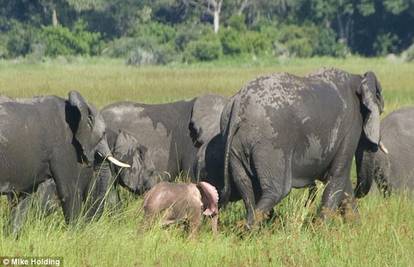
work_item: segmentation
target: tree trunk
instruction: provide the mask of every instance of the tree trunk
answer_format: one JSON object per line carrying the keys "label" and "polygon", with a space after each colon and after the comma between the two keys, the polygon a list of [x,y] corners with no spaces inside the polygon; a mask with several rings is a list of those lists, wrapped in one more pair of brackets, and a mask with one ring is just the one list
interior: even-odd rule
{"label": "tree trunk", "polygon": [[219,29],[219,12],[218,10],[214,10],[214,32],[217,33],[218,33]]}
{"label": "tree trunk", "polygon": [[52,23],[53,27],[57,27],[58,25],[58,21],[56,9],[57,8],[53,7],[52,12]]}
{"label": "tree trunk", "polygon": [[213,16],[214,33],[215,32],[217,34],[219,30],[220,16],[222,4],[223,0],[207,0],[207,10],[211,16],[212,14]]}
{"label": "tree trunk", "polygon": [[348,45],[348,42],[345,27],[344,27],[342,19],[340,15],[338,13],[337,15],[337,20],[339,31],[339,38],[340,42],[345,43],[343,44]]}

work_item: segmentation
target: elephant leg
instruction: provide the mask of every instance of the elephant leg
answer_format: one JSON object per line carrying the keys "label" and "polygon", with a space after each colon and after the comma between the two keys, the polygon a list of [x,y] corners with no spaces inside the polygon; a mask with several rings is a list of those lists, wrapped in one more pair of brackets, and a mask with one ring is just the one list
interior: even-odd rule
{"label": "elephant leg", "polygon": [[285,161],[291,157],[284,157],[283,151],[273,149],[272,144],[264,144],[259,146],[255,147],[252,156],[255,171],[259,181],[262,192],[261,197],[257,204],[256,208],[257,214],[261,214],[263,218],[268,217],[276,204],[280,202],[291,190],[290,176],[287,171],[289,168],[290,163]]}
{"label": "elephant leg", "polygon": [[54,212],[59,206],[59,201],[57,195],[57,191],[55,182],[51,179],[39,184],[36,194],[39,198],[39,202],[40,208],[43,214],[41,215],[46,216],[47,216]]}
{"label": "elephant leg", "polygon": [[232,174],[233,179],[236,186],[244,202],[245,207],[247,212],[247,227],[250,228],[254,223],[255,219],[254,208],[255,204],[255,200],[253,188],[251,180],[247,173],[246,169],[242,164],[240,160],[232,153],[230,153],[230,164],[229,168]]}
{"label": "elephant leg", "polygon": [[10,219],[8,223],[7,225],[6,223],[7,230],[5,231],[6,235],[11,234],[14,238],[18,236],[26,220],[28,211],[30,207],[31,201],[31,196],[26,196],[26,197],[19,199],[17,205],[11,208]]}
{"label": "elephant leg", "polygon": [[350,219],[356,215],[357,215],[356,203],[354,198],[353,197],[353,189],[352,184],[350,179],[347,179],[346,182],[344,192],[343,199],[339,207],[342,215],[346,218],[344,219]]}
{"label": "elephant leg", "polygon": [[[83,193],[80,189],[88,187],[84,184],[90,182],[86,177],[82,177],[80,167],[75,163],[71,164],[63,157],[58,157],[53,161],[51,163],[51,167],[52,175],[56,184],[58,195],[60,199],[66,223],[74,222],[79,216],[81,212],[82,205]],[[62,162],[67,162],[66,164],[62,164]]]}
{"label": "elephant leg", "polygon": [[349,203],[353,202],[354,196],[351,183],[350,176],[351,167],[353,154],[352,150],[349,150],[353,148],[346,142],[344,142],[333,161],[331,165],[330,169],[328,173],[328,179],[327,184],[322,196],[322,204],[320,214],[321,219],[325,219],[331,214],[337,210],[341,205],[343,201],[349,201]]}

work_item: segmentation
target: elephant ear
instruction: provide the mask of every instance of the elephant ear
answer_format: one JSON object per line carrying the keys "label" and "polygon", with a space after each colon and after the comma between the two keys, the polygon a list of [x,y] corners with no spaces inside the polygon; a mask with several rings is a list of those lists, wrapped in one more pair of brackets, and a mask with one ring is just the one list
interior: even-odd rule
{"label": "elephant ear", "polygon": [[206,182],[199,182],[197,185],[202,197],[203,209],[203,214],[207,216],[214,216],[218,214],[218,204],[219,196],[216,188],[210,184]]}
{"label": "elephant ear", "polygon": [[92,144],[91,139],[96,117],[96,111],[93,107],[89,106],[85,100],[78,91],[70,91],[68,95],[69,102],[70,106],[79,112],[78,116],[74,116],[78,118],[76,118],[72,129],[74,133],[74,137],[77,141],[81,147],[83,156],[90,162],[93,161],[93,149],[96,144]]}
{"label": "elephant ear", "polygon": [[144,162],[145,154],[148,150],[143,146],[139,145],[137,139],[131,134],[125,131],[120,130],[116,140],[113,153],[116,158],[130,165],[132,168],[122,169],[119,176],[123,184],[130,190],[134,192],[138,192],[142,191],[144,186],[145,182],[143,175],[145,166],[144,167]]}
{"label": "elephant ear", "polygon": [[201,96],[195,99],[193,107],[191,114],[189,126],[190,135],[192,139],[195,146],[200,147],[201,145],[206,143],[212,138],[220,132],[220,119],[221,113],[227,101],[226,97],[215,95],[204,95],[206,96]]}
{"label": "elephant ear", "polygon": [[364,122],[363,123],[363,130],[367,139],[372,143],[378,146],[380,142],[380,114],[382,113],[384,106],[384,102],[381,93],[382,89],[374,73],[372,72],[365,73],[361,83],[357,91],[360,96],[361,102],[364,107],[362,110]]}

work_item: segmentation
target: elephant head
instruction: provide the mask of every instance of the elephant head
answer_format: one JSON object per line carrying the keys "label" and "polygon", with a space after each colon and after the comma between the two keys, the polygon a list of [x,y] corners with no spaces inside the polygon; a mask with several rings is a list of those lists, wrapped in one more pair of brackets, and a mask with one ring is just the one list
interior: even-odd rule
{"label": "elephant head", "polygon": [[95,216],[96,213],[99,216],[103,209],[103,203],[104,197],[111,183],[111,174],[107,160],[118,166],[124,168],[130,167],[129,165],[119,161],[112,156],[105,133],[105,124],[102,117],[95,107],[87,103],[78,91],[70,91],[66,108],[66,120],[72,131],[73,135],[73,139],[72,143],[76,148],[78,152],[78,161],[83,164],[89,166],[93,165],[94,169],[98,174],[96,179],[92,181],[89,187],[91,206],[88,211],[87,217]]}
{"label": "elephant head", "polygon": [[357,93],[360,99],[361,106],[361,110],[363,117],[363,130],[355,156],[356,156],[357,170],[357,185],[355,191],[356,197],[361,197],[365,195],[369,192],[372,182],[371,176],[362,176],[361,161],[365,152],[369,153],[373,153],[380,149],[387,155],[388,151],[382,143],[380,136],[380,116],[384,108],[384,101],[381,93],[382,91],[381,85],[373,72],[365,73],[360,85],[357,90]]}
{"label": "elephant head", "polygon": [[129,166],[115,159],[111,154],[105,134],[105,124],[101,115],[94,106],[88,104],[80,94],[80,93],[72,90],[69,94],[69,102],[70,106],[66,113],[68,122],[71,127],[74,134],[74,144],[81,151],[80,155],[81,161],[89,165],[93,163],[97,152],[102,158],[106,158],[117,166],[124,167],[129,167]]}
{"label": "elephant head", "polygon": [[115,142],[114,149],[114,155],[123,161],[131,165],[131,168],[121,170],[119,174],[119,181],[130,190],[135,193],[141,194],[153,187],[158,182],[158,178],[154,174],[154,164],[146,158],[147,148],[139,144],[136,138],[130,133],[124,130],[120,130]]}
{"label": "elephant head", "polygon": [[193,107],[190,118],[189,127],[190,135],[192,139],[195,146],[200,147],[204,144],[208,143],[210,140],[220,132],[220,119],[221,113],[227,101],[225,97],[217,95],[204,95],[196,98]]}

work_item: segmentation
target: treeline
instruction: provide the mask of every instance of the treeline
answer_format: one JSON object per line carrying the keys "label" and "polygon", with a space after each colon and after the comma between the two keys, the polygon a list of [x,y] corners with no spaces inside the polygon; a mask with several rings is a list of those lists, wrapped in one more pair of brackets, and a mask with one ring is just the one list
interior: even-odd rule
{"label": "treeline", "polygon": [[357,54],[365,56],[379,56],[406,51],[406,59],[414,57],[413,39],[414,35],[414,0],[236,0],[0,0],[0,58],[13,58],[21,56],[30,56],[35,58],[50,57],[61,55],[102,55],[112,57],[125,57],[129,64],[164,64],[173,61],[182,62],[205,61],[217,59],[224,56],[258,55],[298,57],[325,56],[341,57],[351,54]]}

